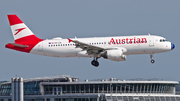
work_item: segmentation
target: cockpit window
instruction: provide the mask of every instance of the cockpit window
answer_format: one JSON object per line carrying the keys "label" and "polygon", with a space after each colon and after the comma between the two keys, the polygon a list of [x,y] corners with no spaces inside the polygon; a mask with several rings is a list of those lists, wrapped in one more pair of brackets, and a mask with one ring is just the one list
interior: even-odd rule
{"label": "cockpit window", "polygon": [[160,39],[160,42],[167,42],[169,40],[164,39]]}

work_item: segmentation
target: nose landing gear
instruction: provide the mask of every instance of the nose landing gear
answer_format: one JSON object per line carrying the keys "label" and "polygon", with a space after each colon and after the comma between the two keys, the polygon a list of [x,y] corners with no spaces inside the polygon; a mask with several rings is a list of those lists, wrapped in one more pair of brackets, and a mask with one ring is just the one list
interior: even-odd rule
{"label": "nose landing gear", "polygon": [[155,61],[153,58],[153,54],[150,54],[151,62],[152,64],[156,62]]}
{"label": "nose landing gear", "polygon": [[151,62],[152,63],[154,63],[156,61],[152,59]]}

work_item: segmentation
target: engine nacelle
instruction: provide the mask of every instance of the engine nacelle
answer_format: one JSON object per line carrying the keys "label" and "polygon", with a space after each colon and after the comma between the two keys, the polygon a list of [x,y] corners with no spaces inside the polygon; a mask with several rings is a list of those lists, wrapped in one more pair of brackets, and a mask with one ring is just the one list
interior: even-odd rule
{"label": "engine nacelle", "polygon": [[119,50],[107,50],[106,52],[101,55],[103,57],[107,59],[109,59],[113,61],[125,61],[126,59],[126,55],[123,55],[123,51]]}
{"label": "engine nacelle", "polygon": [[77,53],[77,56],[80,57],[88,57],[88,55],[86,51],[81,51]]}

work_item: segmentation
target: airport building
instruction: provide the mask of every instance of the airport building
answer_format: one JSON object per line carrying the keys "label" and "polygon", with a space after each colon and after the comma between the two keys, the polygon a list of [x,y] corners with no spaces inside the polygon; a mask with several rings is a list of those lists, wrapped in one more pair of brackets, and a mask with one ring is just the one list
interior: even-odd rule
{"label": "airport building", "polygon": [[179,82],[175,81],[150,80],[121,80],[110,78],[112,79],[106,80],[91,80],[79,81],[79,78],[75,78],[67,76],[60,76],[58,77],[45,78],[41,78],[27,79],[23,80],[23,78],[13,78],[12,77],[11,82],[6,82],[1,84],[0,89],[0,101],[180,101],[180,95],[177,95],[175,86],[179,84]]}

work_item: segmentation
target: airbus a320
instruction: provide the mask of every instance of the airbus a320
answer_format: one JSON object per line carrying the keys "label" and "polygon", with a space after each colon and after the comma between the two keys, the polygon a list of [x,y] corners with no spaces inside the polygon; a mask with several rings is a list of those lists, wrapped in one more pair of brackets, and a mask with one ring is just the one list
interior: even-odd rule
{"label": "airbus a320", "polygon": [[49,39],[44,40],[37,37],[34,34],[19,18],[18,16],[13,14],[14,15],[8,15],[8,17],[12,32],[15,42],[6,44],[6,48],[7,48],[23,52],[52,57],[93,57],[93,59],[91,63],[93,66],[98,67],[99,65],[98,59],[102,57],[106,59],[109,59],[113,61],[125,61],[126,59],[126,55],[139,54],[150,54],[151,62],[152,63],[156,62],[153,58],[153,54],[158,53],[166,52],[174,49],[175,45],[168,41],[164,37],[153,35],[146,35],[124,36],[105,37],[83,38],[71,38],[63,39],[60,37],[54,38],[49,40]]}

